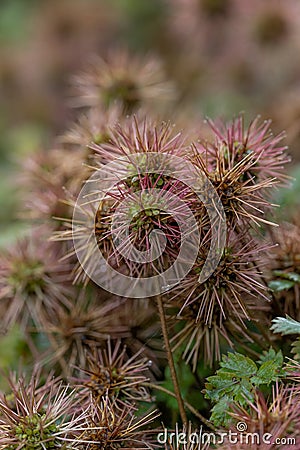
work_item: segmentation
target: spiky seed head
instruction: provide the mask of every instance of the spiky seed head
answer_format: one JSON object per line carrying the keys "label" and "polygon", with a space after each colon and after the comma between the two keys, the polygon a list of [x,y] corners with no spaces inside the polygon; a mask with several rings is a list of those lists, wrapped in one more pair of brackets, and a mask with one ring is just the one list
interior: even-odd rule
{"label": "spiky seed head", "polygon": [[127,348],[121,345],[121,341],[119,340],[113,343],[108,339],[106,348],[100,349],[94,349],[88,352],[86,357],[87,361],[87,368],[81,371],[86,375],[81,379],[76,382],[83,385],[87,393],[91,392],[95,402],[99,404],[106,395],[113,401],[115,400],[121,404],[132,404],[137,401],[150,401],[151,397],[143,385],[147,380],[146,374],[149,369],[149,359],[141,357],[141,351],[129,358],[127,355]]}
{"label": "spiky seed head", "polygon": [[59,250],[56,244],[47,241],[50,232],[48,228],[40,228],[33,231],[30,235],[25,237],[19,241],[10,249],[4,252],[0,261],[0,299],[7,307],[4,317],[2,318],[4,327],[6,327],[17,321],[24,327],[33,322],[37,326],[41,326],[51,314],[55,314],[56,309],[60,306],[69,306],[70,302],[69,298],[73,291],[70,274],[71,272],[70,264],[65,262],[61,262]]}
{"label": "spiky seed head", "polygon": [[155,100],[161,100],[164,98],[172,97],[173,88],[165,79],[164,72],[158,59],[142,59],[138,57],[134,57],[124,50],[119,50],[110,52],[106,59],[97,59],[90,66],[86,72],[80,75],[75,78],[75,86],[79,94],[79,99],[74,102],[76,106],[101,106],[107,108],[116,101],[122,105],[125,114],[134,112],[138,107],[155,103]]}
{"label": "spiky seed head", "polygon": [[122,448],[129,450],[138,449],[153,449],[153,440],[151,437],[152,431],[146,429],[147,425],[151,423],[159,415],[155,410],[139,418],[135,417],[132,406],[126,405],[121,408],[107,397],[102,400],[100,404],[91,405],[90,427],[86,429],[82,436],[82,440],[88,444],[88,449],[93,450],[101,449],[116,450]]}
{"label": "spiky seed head", "polygon": [[[79,367],[85,368],[86,364],[86,350],[92,346],[99,347],[105,345],[106,341],[109,337],[116,338],[122,338],[129,336],[128,326],[119,322],[117,315],[118,308],[123,301],[116,298],[111,298],[105,301],[101,300],[101,292],[100,298],[96,298],[93,292],[89,295],[84,291],[79,295],[70,308],[58,308],[55,315],[51,316],[42,329],[48,336],[51,347],[51,353],[49,357],[52,363],[58,363],[66,376],[70,375]],[[104,299],[106,298],[104,293],[102,293]]]}
{"label": "spiky seed head", "polygon": [[[29,382],[22,376],[17,379],[16,376],[9,378],[11,391],[9,397],[1,393],[0,400],[0,447],[12,450],[63,449],[74,449],[73,442],[80,440],[80,429],[86,421],[85,413],[80,410],[79,399],[75,390],[71,390],[59,380],[47,378],[44,385],[41,380],[41,372],[34,372]],[[73,414],[77,407],[78,414]]]}

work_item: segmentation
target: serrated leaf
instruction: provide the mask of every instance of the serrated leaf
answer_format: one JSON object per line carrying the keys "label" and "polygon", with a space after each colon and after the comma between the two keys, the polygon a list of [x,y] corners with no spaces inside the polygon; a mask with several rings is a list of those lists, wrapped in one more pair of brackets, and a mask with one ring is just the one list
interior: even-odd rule
{"label": "serrated leaf", "polygon": [[277,363],[278,362],[269,360],[270,361],[265,361],[260,367],[256,375],[250,379],[252,383],[258,386],[262,384],[264,384],[268,385],[272,382],[277,380],[279,376],[279,372],[280,368]]}
{"label": "serrated leaf", "polygon": [[283,335],[296,334],[300,334],[300,323],[297,321],[293,319],[288,316],[285,317],[287,318],[279,317],[278,317],[272,320],[273,324],[270,329],[274,332],[276,333],[280,333]]}
{"label": "serrated leaf", "polygon": [[211,415],[210,419],[214,424],[216,427],[225,426],[230,422],[231,418],[231,417],[228,413],[229,408],[230,400],[228,397],[224,397],[215,405],[214,405],[211,411]]}
{"label": "serrated leaf", "polygon": [[226,426],[226,421],[231,420],[229,414],[224,412],[224,405],[230,408],[230,404],[237,404],[247,409],[251,407],[248,405],[254,401],[254,393],[260,385],[268,385],[276,380],[281,376],[286,374],[282,371],[283,361],[283,357],[281,351],[277,352],[271,348],[268,352],[264,352],[260,360],[256,363],[250,358],[238,353],[230,353],[226,356],[224,355],[220,364],[221,368],[217,370],[216,374],[207,378],[207,382],[205,386],[205,398],[209,399],[215,404],[212,411],[211,419],[216,426]]}
{"label": "serrated leaf", "polygon": [[295,356],[294,355],[295,359],[299,360],[300,358],[300,338],[298,338],[294,343],[293,341],[292,348],[292,352]]}
{"label": "serrated leaf", "polygon": [[231,374],[218,373],[217,371],[218,375],[212,376],[207,378],[208,382],[205,385],[205,398],[207,398],[214,402],[215,402],[222,398],[226,394],[233,396],[236,381],[233,381],[233,378]]}
{"label": "serrated leaf", "polygon": [[253,400],[254,397],[253,392],[253,386],[251,382],[247,379],[242,379],[235,390],[234,401],[240,402],[238,403],[243,406],[248,404],[249,401]]}
{"label": "serrated leaf", "polygon": [[224,356],[223,360],[220,364],[222,368],[222,370],[226,371],[230,373],[234,373],[238,377],[246,377],[253,376],[257,371],[257,366],[255,362],[249,358],[239,353],[229,353],[228,356]]}
{"label": "serrated leaf", "polygon": [[268,285],[271,290],[275,292],[280,292],[284,290],[287,290],[291,288],[295,285],[295,282],[289,280],[285,280],[284,279],[280,280],[276,280],[270,281]]}
{"label": "serrated leaf", "polygon": [[290,280],[294,282],[300,283],[300,274],[299,274],[295,272],[287,272],[279,270],[274,270],[273,273],[274,275],[284,279]]}
{"label": "serrated leaf", "polygon": [[280,368],[283,364],[283,355],[280,349],[276,354],[276,351],[272,348],[271,347],[268,351],[264,351],[263,354],[258,362],[258,364],[261,364],[267,361],[276,361],[279,367],[280,365]]}

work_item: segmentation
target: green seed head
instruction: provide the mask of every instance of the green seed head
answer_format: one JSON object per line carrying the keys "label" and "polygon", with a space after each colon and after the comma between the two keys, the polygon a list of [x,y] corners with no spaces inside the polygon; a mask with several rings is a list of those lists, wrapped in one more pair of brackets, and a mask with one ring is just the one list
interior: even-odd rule
{"label": "green seed head", "polygon": [[19,423],[15,428],[15,436],[19,442],[15,444],[9,446],[9,450],[14,450],[19,448],[20,442],[23,442],[23,450],[32,450],[41,449],[42,447],[41,443],[43,443],[43,448],[48,449],[52,449],[59,448],[55,434],[58,430],[57,425],[52,423],[48,425],[45,421],[45,414],[34,413],[33,415],[28,415],[21,419]]}
{"label": "green seed head", "polygon": [[42,289],[44,285],[44,266],[41,262],[37,261],[27,261],[21,263],[18,261],[14,267],[11,275],[9,281],[12,287],[16,289],[22,287],[24,292],[29,295],[34,294],[38,289]]}
{"label": "green seed head", "polygon": [[161,215],[161,220],[163,220],[164,212],[164,199],[158,199],[155,195],[146,192],[141,194],[141,196],[139,200],[132,201],[132,202],[128,209],[128,216],[134,229],[142,228],[154,218]]}

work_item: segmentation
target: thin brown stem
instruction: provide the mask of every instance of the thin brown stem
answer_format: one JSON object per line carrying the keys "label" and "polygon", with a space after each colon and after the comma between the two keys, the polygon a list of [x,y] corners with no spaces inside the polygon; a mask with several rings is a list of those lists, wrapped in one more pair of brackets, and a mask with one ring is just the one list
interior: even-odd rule
{"label": "thin brown stem", "polygon": [[172,352],[168,335],[167,325],[166,320],[162,298],[159,294],[156,297],[158,309],[161,325],[164,342],[166,350],[167,359],[169,364],[171,377],[173,384],[174,388],[175,396],[177,400],[179,411],[182,421],[185,426],[188,426],[188,423],[183,401],[180,390],[175,366]]}
{"label": "thin brown stem", "polygon": [[[208,427],[214,431],[217,429],[197,410],[188,402],[185,400],[183,400],[184,404],[190,411],[193,414],[199,419]],[[172,392],[162,386],[158,385],[148,382],[144,382],[143,385],[150,388],[158,390],[167,394],[173,397],[174,398],[176,398],[176,395]]]}

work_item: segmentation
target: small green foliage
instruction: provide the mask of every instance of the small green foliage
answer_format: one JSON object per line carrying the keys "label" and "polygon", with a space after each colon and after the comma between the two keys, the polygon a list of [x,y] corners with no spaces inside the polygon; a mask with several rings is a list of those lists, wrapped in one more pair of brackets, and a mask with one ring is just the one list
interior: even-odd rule
{"label": "small green foliage", "polygon": [[230,415],[227,413],[229,409],[231,401],[230,397],[226,396],[223,396],[216,404],[211,410],[211,414],[210,419],[215,425],[223,424],[227,423],[230,419]]}
{"label": "small green foliage", "polygon": [[278,370],[281,368],[282,368],[284,360],[283,359],[283,355],[281,351],[276,352],[273,348],[271,348],[267,351],[264,351],[258,362],[258,364],[262,365],[265,363],[270,361],[276,365]]}
{"label": "small green foliage", "polygon": [[276,292],[280,292],[291,288],[296,284],[292,281],[288,280],[274,280],[269,282],[269,287],[272,291]]}
{"label": "small green foliage", "polygon": [[287,318],[279,317],[278,317],[272,320],[273,324],[270,329],[275,333],[280,333],[283,335],[296,334],[300,334],[300,323],[293,319],[288,316],[285,317]]}
{"label": "small green foliage", "polygon": [[272,291],[277,292],[279,292],[293,288],[297,283],[300,283],[300,276],[298,273],[294,272],[287,272],[280,270],[273,270],[273,275],[279,279],[275,279],[269,282],[269,287]]}
{"label": "small green foliage", "polygon": [[220,364],[222,368],[225,372],[234,374],[237,377],[250,377],[254,373],[256,373],[257,367],[256,365],[250,358],[238,353],[229,353],[228,356],[223,356],[223,360]]}
{"label": "small green foliage", "polygon": [[251,378],[251,382],[255,384],[255,385],[259,385],[263,384],[268,385],[272,382],[275,382],[279,376],[284,376],[285,373],[282,369],[283,362],[283,358],[281,352],[277,352],[281,357],[282,361],[280,363],[278,358],[276,356],[274,360],[270,359],[262,363],[260,368],[255,376]]}
{"label": "small green foliage", "polygon": [[207,382],[205,386],[205,397],[215,403],[212,409],[211,419],[216,426],[223,426],[229,423],[231,419],[229,412],[230,404],[235,403],[246,408],[254,398],[254,394],[258,387],[262,385],[267,386],[276,381],[279,377],[285,375],[282,369],[283,363],[283,357],[280,350],[277,354],[272,348],[267,352],[265,352],[259,361],[255,362],[248,357],[238,353],[230,353],[224,356],[220,364],[221,368],[212,376],[207,378]]}
{"label": "small green foliage", "polygon": [[294,272],[285,272],[281,270],[274,270],[273,273],[274,275],[282,278],[285,279],[292,281],[296,283],[300,283],[300,276],[298,273]]}
{"label": "small green foliage", "polygon": [[[286,318],[280,317],[278,317],[272,320],[273,324],[270,329],[275,333],[280,333],[283,335],[298,334],[300,335],[300,323],[297,321],[293,319],[288,316],[284,317]],[[292,352],[295,356],[295,359],[300,359],[300,337],[292,344]]]}
{"label": "small green foliage", "polygon": [[298,339],[294,342],[293,341],[292,348],[292,353],[294,354],[294,358],[297,360],[300,360],[300,338],[296,338]]}

